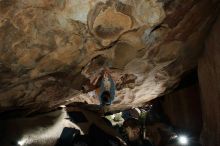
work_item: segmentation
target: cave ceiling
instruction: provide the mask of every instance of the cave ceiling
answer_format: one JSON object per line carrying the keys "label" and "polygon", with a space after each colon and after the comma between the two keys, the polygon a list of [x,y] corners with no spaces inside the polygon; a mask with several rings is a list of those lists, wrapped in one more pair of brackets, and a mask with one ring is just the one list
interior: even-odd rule
{"label": "cave ceiling", "polygon": [[92,91],[88,92],[82,92],[83,87],[87,85],[89,81],[99,74],[102,69],[108,67],[117,87],[116,97],[109,109],[125,108],[139,106],[157,97],[167,93],[173,89],[178,83],[183,73],[195,67],[199,56],[203,48],[204,41],[219,11],[219,0],[0,0],[0,112],[8,111],[18,109],[27,109],[33,111],[53,109],[62,105],[73,103],[85,103],[99,105],[99,100],[92,95]]}

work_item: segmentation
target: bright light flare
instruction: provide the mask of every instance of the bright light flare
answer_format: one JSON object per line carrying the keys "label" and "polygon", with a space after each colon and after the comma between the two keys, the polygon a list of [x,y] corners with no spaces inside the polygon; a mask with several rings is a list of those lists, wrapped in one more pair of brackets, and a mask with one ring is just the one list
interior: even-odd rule
{"label": "bright light flare", "polygon": [[24,145],[26,141],[23,139],[21,140],[20,140],[17,142],[19,146],[23,146]]}
{"label": "bright light flare", "polygon": [[182,145],[187,145],[188,143],[188,138],[186,136],[182,135],[178,137],[178,142]]}

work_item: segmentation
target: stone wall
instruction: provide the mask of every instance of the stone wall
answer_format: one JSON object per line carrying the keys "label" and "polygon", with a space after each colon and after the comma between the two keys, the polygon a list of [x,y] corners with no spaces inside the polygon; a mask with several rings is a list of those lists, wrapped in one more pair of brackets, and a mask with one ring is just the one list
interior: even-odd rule
{"label": "stone wall", "polygon": [[200,101],[200,97],[198,84],[197,84],[189,86],[183,89],[178,90],[172,93],[167,95],[164,97],[163,106],[164,112],[168,117],[170,121],[173,125],[174,126],[179,129],[184,130],[195,136],[199,136],[200,132],[201,132],[202,122],[202,117]]}
{"label": "stone wall", "polygon": [[199,81],[201,90],[202,98],[202,102],[203,120],[204,122],[203,127],[203,131],[201,137],[202,142],[204,146],[219,146],[220,142],[220,17],[219,17],[214,26],[206,42],[206,46],[202,57],[200,58],[198,68]]}

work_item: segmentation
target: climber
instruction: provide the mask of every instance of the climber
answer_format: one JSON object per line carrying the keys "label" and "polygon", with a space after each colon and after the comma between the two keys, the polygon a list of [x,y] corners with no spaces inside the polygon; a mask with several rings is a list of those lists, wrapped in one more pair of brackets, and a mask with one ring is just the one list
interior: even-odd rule
{"label": "climber", "polygon": [[99,98],[101,105],[111,105],[112,101],[114,100],[115,94],[115,84],[112,78],[108,69],[104,69],[102,72],[101,78],[101,82],[100,82],[97,94]]}
{"label": "climber", "polygon": [[110,70],[107,68],[105,68],[103,69],[97,73],[93,75],[94,76],[90,78],[90,81],[84,84],[83,89],[84,93],[89,93],[87,92],[93,91],[92,93],[95,97],[99,98],[100,102],[100,105],[104,106],[107,105],[111,105],[112,101],[114,100],[116,87],[115,86],[114,80],[112,78],[110,74]]}

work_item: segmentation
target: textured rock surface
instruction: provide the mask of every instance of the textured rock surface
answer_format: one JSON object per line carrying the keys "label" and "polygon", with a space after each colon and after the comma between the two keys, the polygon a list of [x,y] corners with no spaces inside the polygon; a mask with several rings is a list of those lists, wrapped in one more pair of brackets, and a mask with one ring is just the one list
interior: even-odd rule
{"label": "textured rock surface", "polygon": [[219,62],[220,56],[220,17],[219,17],[214,26],[206,42],[206,47],[202,57],[200,58],[199,63],[199,79],[202,96],[203,124],[203,130],[201,138],[204,146],[216,146],[220,144],[220,138],[219,140],[220,132],[220,99],[220,88],[219,84],[220,80],[220,60]]}
{"label": "textured rock surface", "polygon": [[177,128],[182,129],[180,130],[185,130],[189,133],[193,135],[193,134],[199,137],[202,127],[202,117],[200,101],[200,97],[198,84],[194,85],[192,85],[183,89],[178,90],[170,94],[166,95],[165,94],[164,100],[162,103],[164,112],[168,117],[171,123]]}
{"label": "textured rock surface", "polygon": [[60,105],[72,102],[86,102],[90,104],[99,104],[98,100],[90,94],[80,92],[81,88],[98,73],[104,67],[109,67],[117,84],[117,99],[109,109],[123,108],[131,106],[138,106],[170,90],[179,80],[180,75],[187,70],[193,67],[197,62],[197,57],[203,45],[204,39],[216,16],[219,9],[219,1],[215,0],[147,0],[66,0],[0,0],[0,112],[21,108],[26,108],[36,110],[50,109]]}

